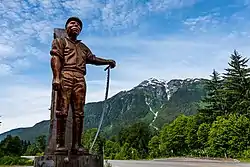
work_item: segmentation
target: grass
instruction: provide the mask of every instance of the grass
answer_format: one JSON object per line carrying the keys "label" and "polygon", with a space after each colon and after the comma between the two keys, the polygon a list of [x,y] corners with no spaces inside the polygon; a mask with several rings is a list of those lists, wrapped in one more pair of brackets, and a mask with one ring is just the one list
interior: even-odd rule
{"label": "grass", "polygon": [[33,161],[29,159],[25,158],[17,157],[19,156],[14,157],[8,156],[3,156],[5,157],[1,157],[0,160],[0,165],[1,163],[0,167],[16,166],[17,167],[23,166],[24,167],[32,166],[33,165]]}

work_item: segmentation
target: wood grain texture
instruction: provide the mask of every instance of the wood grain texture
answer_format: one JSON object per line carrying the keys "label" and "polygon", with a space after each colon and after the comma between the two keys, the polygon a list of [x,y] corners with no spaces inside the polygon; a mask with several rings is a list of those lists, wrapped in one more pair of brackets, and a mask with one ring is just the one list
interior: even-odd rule
{"label": "wood grain texture", "polygon": [[55,28],[54,31],[54,40],[56,38],[60,38],[67,37],[67,33],[66,33],[65,29],[59,28]]}
{"label": "wood grain texture", "polygon": [[37,157],[35,158],[34,167],[103,167],[104,164],[102,155],[81,155],[83,156],[71,155],[70,157],[70,161],[67,163],[66,164],[64,160],[67,156],[65,155],[54,155],[50,156],[45,156]]}
{"label": "wood grain texture", "polygon": [[[52,90],[51,97],[51,105],[50,112],[51,110],[50,119],[50,123],[48,141],[48,145],[45,151],[45,155],[53,155],[55,151],[56,147],[56,121],[55,110],[56,100],[54,97],[56,96],[56,92]],[[70,149],[72,144],[72,115],[71,113],[72,111],[70,107],[69,111],[69,115],[67,119],[66,129],[65,138],[66,148]],[[66,33],[65,29],[60,28],[56,28],[55,27],[53,35],[55,40],[55,38],[60,38],[67,37],[67,33]]]}

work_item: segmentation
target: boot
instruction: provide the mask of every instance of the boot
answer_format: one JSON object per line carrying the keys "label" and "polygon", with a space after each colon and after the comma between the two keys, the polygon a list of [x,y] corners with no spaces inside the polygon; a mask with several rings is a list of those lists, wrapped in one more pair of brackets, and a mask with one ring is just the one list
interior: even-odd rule
{"label": "boot", "polygon": [[87,153],[85,149],[82,147],[81,140],[83,128],[83,118],[75,117],[77,118],[73,118],[73,128],[72,145],[72,152],[75,154],[82,154],[80,155]]}
{"label": "boot", "polygon": [[65,138],[66,122],[66,118],[62,117],[58,117],[57,120],[57,131],[56,135],[57,139],[57,143],[56,141],[57,145],[56,152],[59,153],[65,152],[67,151],[65,147]]}

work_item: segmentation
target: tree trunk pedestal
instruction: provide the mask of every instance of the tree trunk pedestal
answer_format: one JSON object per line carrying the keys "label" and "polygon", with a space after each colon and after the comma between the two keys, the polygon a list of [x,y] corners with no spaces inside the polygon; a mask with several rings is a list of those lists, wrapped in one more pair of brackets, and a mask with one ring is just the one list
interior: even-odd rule
{"label": "tree trunk pedestal", "polygon": [[71,155],[69,161],[65,163],[65,159],[67,159],[67,155],[47,155],[39,157],[36,157],[34,161],[34,167],[103,167],[104,160],[102,155],[93,155],[89,154],[91,155]]}

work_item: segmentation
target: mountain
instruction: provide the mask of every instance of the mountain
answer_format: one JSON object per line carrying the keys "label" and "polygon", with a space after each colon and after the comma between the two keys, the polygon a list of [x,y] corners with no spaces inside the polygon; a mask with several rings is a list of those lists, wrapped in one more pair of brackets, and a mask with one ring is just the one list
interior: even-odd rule
{"label": "mountain", "polygon": [[33,127],[21,128],[14,129],[1,134],[0,135],[0,141],[4,139],[7,135],[18,136],[23,140],[28,140],[33,142],[36,137],[40,135],[48,135],[49,125],[49,121],[45,120],[34,125]]}
{"label": "mountain", "polygon": [[[132,124],[138,121],[143,121],[147,123],[151,126],[157,129],[161,128],[164,124],[172,121],[177,116],[182,113],[186,115],[191,115],[197,113],[197,102],[205,95],[204,84],[205,79],[175,79],[168,82],[164,80],[160,80],[153,78],[144,81],[130,90],[126,91],[122,91],[107,100],[106,107],[106,111],[102,126],[102,130],[104,131],[106,136],[111,136],[117,134],[122,127]],[[48,134],[49,121],[43,121],[30,128],[24,128],[14,129],[0,135],[0,141],[9,134],[19,136],[24,140],[34,141],[35,137],[44,134]],[[102,101],[85,104],[85,129],[94,128],[98,127],[104,103]]]}

